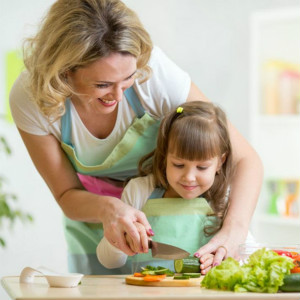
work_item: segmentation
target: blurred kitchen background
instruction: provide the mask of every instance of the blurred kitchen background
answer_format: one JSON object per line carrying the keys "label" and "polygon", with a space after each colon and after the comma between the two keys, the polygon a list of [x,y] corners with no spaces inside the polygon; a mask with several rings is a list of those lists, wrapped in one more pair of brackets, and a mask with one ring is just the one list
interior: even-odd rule
{"label": "blurred kitchen background", "polygon": [[[300,243],[299,191],[300,171],[300,0],[150,0],[125,0],[124,2],[138,13],[143,23],[150,33],[155,44],[161,47],[177,64],[191,75],[192,79],[210,100],[219,104],[227,113],[231,121],[259,152],[265,165],[265,180],[251,229],[258,242],[277,244],[287,244]],[[0,0],[0,30],[1,34],[0,51],[0,137],[4,137],[12,149],[12,155],[6,155],[3,146],[0,146],[0,177],[5,177],[6,181],[0,185],[0,193],[14,193],[18,201],[9,201],[14,209],[19,209],[33,216],[33,222],[23,223],[17,219],[11,229],[8,221],[1,217],[4,209],[3,196],[0,195],[0,236],[6,243],[6,247],[0,246],[0,277],[11,275],[18,275],[25,266],[37,267],[41,265],[63,272],[67,271],[66,247],[61,223],[62,217],[60,209],[34,167],[14,125],[8,117],[2,118],[8,114],[7,102],[9,89],[21,66],[20,50],[23,38],[35,32],[37,24],[54,0]],[[0,287],[0,298],[4,300],[9,298]]]}

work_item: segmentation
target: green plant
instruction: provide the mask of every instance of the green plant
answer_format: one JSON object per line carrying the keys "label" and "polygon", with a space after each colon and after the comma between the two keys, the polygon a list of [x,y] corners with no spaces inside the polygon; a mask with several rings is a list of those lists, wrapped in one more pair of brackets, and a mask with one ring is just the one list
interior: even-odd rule
{"label": "green plant", "polygon": [[[6,192],[5,188],[6,178],[0,174],[0,230],[2,227],[5,219],[11,227],[14,225],[17,218],[23,222],[28,222],[26,221],[32,222],[33,218],[29,213],[25,213],[21,210],[14,207],[13,203],[17,201],[17,196],[12,193]],[[4,152],[7,155],[11,155],[12,151],[6,140],[3,136],[0,136],[0,152]],[[0,232],[0,248],[6,247],[6,243]]]}

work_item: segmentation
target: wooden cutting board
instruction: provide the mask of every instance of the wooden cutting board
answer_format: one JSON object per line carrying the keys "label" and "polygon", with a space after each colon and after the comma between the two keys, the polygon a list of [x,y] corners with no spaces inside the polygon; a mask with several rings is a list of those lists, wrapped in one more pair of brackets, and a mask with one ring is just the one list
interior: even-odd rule
{"label": "wooden cutting board", "polygon": [[202,281],[203,275],[199,278],[191,278],[187,280],[174,280],[173,277],[167,277],[161,281],[155,282],[151,282],[145,281],[144,282],[143,277],[134,277],[132,274],[131,276],[127,276],[125,279],[126,284],[132,285],[145,286],[167,287],[191,287],[195,286],[200,287],[200,282]]}

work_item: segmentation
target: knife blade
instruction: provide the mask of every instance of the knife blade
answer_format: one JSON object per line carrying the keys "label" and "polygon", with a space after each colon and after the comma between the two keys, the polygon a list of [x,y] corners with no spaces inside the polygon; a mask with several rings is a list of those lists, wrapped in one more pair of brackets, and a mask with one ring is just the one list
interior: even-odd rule
{"label": "knife blade", "polygon": [[167,244],[149,240],[149,248],[151,249],[153,258],[159,258],[172,260],[177,259],[182,259],[187,257],[190,256],[190,253],[180,248]]}

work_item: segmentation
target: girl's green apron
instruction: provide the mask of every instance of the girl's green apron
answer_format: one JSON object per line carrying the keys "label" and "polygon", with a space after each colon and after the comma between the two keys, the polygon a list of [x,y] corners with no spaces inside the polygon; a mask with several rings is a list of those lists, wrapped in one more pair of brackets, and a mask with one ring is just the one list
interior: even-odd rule
{"label": "girl's green apron", "polygon": [[[98,177],[108,177],[117,180],[123,181],[133,176],[137,176],[137,167],[140,158],[154,149],[156,145],[156,140],[160,121],[153,118],[145,112],[132,86],[125,91],[125,95],[136,116],[132,124],[128,129],[123,137],[103,163],[98,165],[85,165],[79,161],[76,155],[76,150],[72,144],[71,139],[71,125],[70,100],[66,100],[66,112],[61,121],[62,140],[61,145],[63,149],[72,163],[76,171],[80,174]],[[125,266],[118,269],[107,269],[100,264],[96,256],[96,248],[100,240],[103,236],[103,229],[102,224],[91,224],[71,220],[65,217],[65,233],[68,246],[68,263],[70,272],[77,272],[85,274],[128,274],[132,272],[131,265],[131,259],[129,258]],[[117,194],[114,186],[111,186],[111,195],[109,192],[105,194],[114,196]]]}
{"label": "girl's green apron", "polygon": [[[204,235],[204,227],[213,225],[216,217],[210,216],[213,212],[213,210],[204,198],[196,198],[191,200],[179,198],[162,198],[165,191],[162,189],[155,189],[149,198],[142,210],[146,215],[149,222],[155,234],[153,240],[179,247],[187,251],[193,255],[200,247],[204,245],[213,237]],[[153,259],[150,251],[146,254],[139,254],[129,258],[132,262],[132,273],[141,271],[141,267],[145,267],[146,265],[157,266],[162,266],[174,271],[174,260],[165,260],[154,258]]]}

